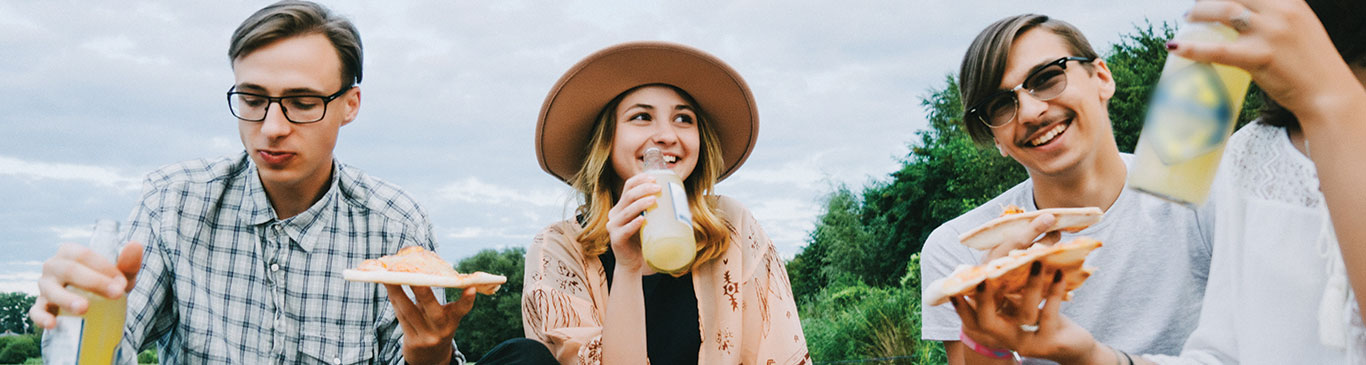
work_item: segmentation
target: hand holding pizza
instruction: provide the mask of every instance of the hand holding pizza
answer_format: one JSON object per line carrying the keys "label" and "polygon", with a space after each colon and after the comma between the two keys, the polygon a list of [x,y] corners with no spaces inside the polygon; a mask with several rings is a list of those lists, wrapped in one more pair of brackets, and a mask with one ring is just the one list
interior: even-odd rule
{"label": "hand holding pizza", "polygon": [[[396,254],[361,262],[357,268],[342,271],[345,280],[378,283],[384,284],[400,325],[404,332],[403,351],[407,363],[422,364],[446,364],[451,360],[453,351],[452,340],[461,320],[472,308],[476,293],[491,295],[506,281],[506,277],[482,272],[463,274],[454,270],[453,266],[434,253],[419,246],[410,246],[399,250]],[[461,298],[451,303],[441,304],[430,286],[464,288]],[[412,301],[404,291],[402,285],[408,285],[413,293]]]}
{"label": "hand holding pizza", "polygon": [[1099,221],[1103,213],[1097,208],[1056,208],[1027,212],[1011,207],[1002,216],[960,236],[960,241],[969,247],[991,250],[979,266],[964,265],[949,276],[927,285],[924,301],[931,306],[951,301],[962,322],[963,336],[990,348],[1012,349],[1023,356],[1049,359],[1066,363],[1092,363],[1113,362],[1112,353],[1085,330],[1060,313],[1061,302],[1070,300],[1071,291],[1079,287],[1096,269],[1084,266],[1085,258],[1102,243],[1087,237],[1080,237],[1058,244],[1061,231],[1078,232]]}
{"label": "hand holding pizza", "polygon": [[403,342],[403,350],[405,361],[411,364],[448,364],[453,352],[453,337],[461,320],[472,308],[476,295],[475,287],[465,288],[459,300],[442,305],[436,298],[434,292],[430,287],[420,286],[410,286],[417,303],[410,301],[400,285],[384,284],[389,294],[389,298],[404,333]]}

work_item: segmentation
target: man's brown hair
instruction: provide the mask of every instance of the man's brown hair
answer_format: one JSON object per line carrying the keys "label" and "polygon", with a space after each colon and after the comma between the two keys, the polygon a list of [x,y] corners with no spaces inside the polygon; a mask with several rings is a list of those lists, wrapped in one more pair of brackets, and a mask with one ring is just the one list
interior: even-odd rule
{"label": "man's brown hair", "polygon": [[321,34],[327,37],[336,50],[342,65],[340,76],[343,88],[359,84],[362,78],[362,69],[363,47],[357,30],[349,20],[316,3],[306,1],[284,0],[258,10],[243,22],[232,35],[228,53],[230,61],[235,60],[260,48],[286,38],[314,34]]}

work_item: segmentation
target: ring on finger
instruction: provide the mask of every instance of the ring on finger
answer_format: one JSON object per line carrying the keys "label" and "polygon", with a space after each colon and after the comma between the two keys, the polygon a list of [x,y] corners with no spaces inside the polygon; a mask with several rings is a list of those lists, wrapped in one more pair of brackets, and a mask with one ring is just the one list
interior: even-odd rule
{"label": "ring on finger", "polygon": [[1022,331],[1027,332],[1036,332],[1039,330],[1039,326],[1036,324],[1022,324],[1018,326]]}
{"label": "ring on finger", "polygon": [[1252,14],[1251,9],[1245,9],[1239,14],[1229,19],[1229,23],[1232,28],[1240,33],[1245,32],[1250,29],[1250,18]]}

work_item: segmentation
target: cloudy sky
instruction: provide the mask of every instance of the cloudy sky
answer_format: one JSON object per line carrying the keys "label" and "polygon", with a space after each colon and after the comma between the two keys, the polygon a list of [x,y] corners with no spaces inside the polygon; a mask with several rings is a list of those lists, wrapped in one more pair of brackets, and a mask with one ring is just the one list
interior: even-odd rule
{"label": "cloudy sky", "polygon": [[[753,88],[760,109],[761,131],[756,148],[746,165],[717,188],[749,206],[785,257],[799,252],[812,228],[823,196],[840,184],[856,187],[884,179],[897,168],[914,133],[927,125],[919,100],[956,70],[966,46],[982,27],[1002,17],[1025,12],[1045,13],[1074,23],[1101,52],[1144,20],[1175,21],[1190,4],[1183,1],[615,1],[325,2],[357,23],[365,46],[363,101],[359,119],[342,129],[336,153],[340,160],[405,188],[430,212],[443,258],[454,261],[483,249],[526,246],[540,228],[567,216],[570,189],[538,168],[532,144],[535,116],[550,86],[569,66],[595,50],[627,40],[664,40],[688,44],[713,53],[736,68]],[[236,154],[242,148],[223,96],[233,80],[226,53],[229,35],[241,21],[268,1],[207,2],[191,5],[168,1],[144,2],[4,1],[0,3],[0,253],[0,291],[35,291],[40,264],[63,242],[86,242],[96,218],[126,219],[139,194],[141,176],[159,166],[182,160]]]}

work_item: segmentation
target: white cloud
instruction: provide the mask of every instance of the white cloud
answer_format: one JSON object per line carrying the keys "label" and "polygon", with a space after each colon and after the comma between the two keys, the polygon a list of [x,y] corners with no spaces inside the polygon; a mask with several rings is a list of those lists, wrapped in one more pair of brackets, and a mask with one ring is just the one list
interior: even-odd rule
{"label": "white cloud", "polygon": [[110,59],[126,61],[130,61],[140,65],[161,66],[171,65],[172,61],[164,56],[158,56],[154,57],[143,55],[141,51],[137,49],[137,44],[126,35],[117,35],[115,36],[105,36],[92,39],[81,44],[81,48],[94,52],[99,55]]}
{"label": "white cloud", "polygon": [[437,191],[440,198],[461,202],[492,205],[515,204],[527,204],[539,207],[547,207],[563,205],[565,199],[564,195],[556,191],[527,189],[518,189],[505,186],[486,183],[476,177],[468,177],[444,186]]}
{"label": "white cloud", "polygon": [[37,271],[28,271],[15,273],[0,274],[0,293],[13,292],[23,292],[32,295],[37,295],[39,292],[37,282],[41,276],[41,272]]}
{"label": "white cloud", "polygon": [[118,169],[107,167],[65,163],[31,162],[5,156],[0,156],[0,175],[11,175],[19,178],[79,181],[101,186],[114,188],[125,191],[137,191],[140,187],[140,179],[121,173]]}
{"label": "white cloud", "polygon": [[772,164],[755,166],[745,166],[734,174],[734,179],[725,181],[728,186],[740,186],[750,183],[779,184],[786,186],[810,186],[820,181],[823,176],[818,167],[823,166],[821,162],[827,151],[811,151],[804,156],[793,156],[776,166]]}
{"label": "white cloud", "polygon": [[51,232],[55,233],[58,238],[65,241],[72,241],[83,242],[90,239],[93,234],[93,227],[89,226],[53,226],[48,228]]}

